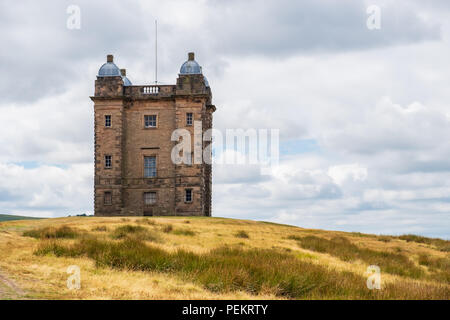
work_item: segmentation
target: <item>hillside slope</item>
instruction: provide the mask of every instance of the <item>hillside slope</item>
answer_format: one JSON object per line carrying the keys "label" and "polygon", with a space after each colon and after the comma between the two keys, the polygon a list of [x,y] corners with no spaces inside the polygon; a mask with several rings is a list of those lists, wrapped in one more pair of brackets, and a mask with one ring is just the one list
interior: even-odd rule
{"label": "hillside slope", "polygon": [[4,214],[0,214],[0,222],[3,221],[21,220],[28,220],[39,219],[41,218],[28,217],[24,216],[8,215]]}
{"label": "hillside slope", "polygon": [[[410,236],[396,237],[306,229],[270,223],[219,218],[193,217],[107,218],[87,217],[65,218],[0,222],[0,299],[270,299],[450,299],[450,272],[449,241]],[[366,285],[368,265],[378,265],[381,270],[381,290],[369,290]],[[81,289],[72,291],[67,288],[67,268],[72,265],[79,266],[81,274]]]}

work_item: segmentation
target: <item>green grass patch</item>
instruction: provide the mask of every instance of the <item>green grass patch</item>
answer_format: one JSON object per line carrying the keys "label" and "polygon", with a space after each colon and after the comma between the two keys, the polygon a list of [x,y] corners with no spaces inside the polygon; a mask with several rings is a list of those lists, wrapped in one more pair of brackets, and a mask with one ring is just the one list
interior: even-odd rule
{"label": "green grass patch", "polygon": [[195,236],[196,233],[194,231],[186,229],[176,229],[172,231],[172,234],[178,235],[189,236]]}
{"label": "green grass patch", "polygon": [[431,238],[410,234],[406,234],[408,235],[403,235],[396,237],[399,239],[404,240],[408,242],[413,242],[426,244],[434,246],[439,250],[445,252],[450,252],[450,241],[437,238]]}
{"label": "green grass patch", "polygon": [[124,226],[120,226],[115,229],[110,235],[113,239],[117,239],[132,238],[140,240],[151,241],[158,241],[161,239],[156,232],[148,230],[147,228],[141,226],[125,225]]}
{"label": "green grass patch", "polygon": [[249,234],[245,231],[241,230],[235,233],[235,237],[239,238],[243,238],[247,239],[250,238]]}
{"label": "green grass patch", "polygon": [[10,215],[0,214],[0,222],[5,221],[23,220],[29,220],[44,219],[42,218],[30,217],[22,216]]}
{"label": "green grass patch", "polygon": [[98,232],[104,232],[108,231],[108,228],[105,226],[97,226],[93,228],[92,227],[91,231]]}
{"label": "green grass patch", "polygon": [[135,220],[136,223],[141,224],[145,224],[155,226],[157,223],[155,221],[148,218],[142,218],[144,219],[139,219]]}
{"label": "green grass patch", "polygon": [[353,236],[365,238],[372,237],[373,235],[363,233],[359,232],[352,232],[349,234]]}
{"label": "green grass patch", "polygon": [[141,241],[134,239],[126,239],[118,242],[93,239],[82,239],[71,245],[64,245],[56,240],[43,242],[34,254],[41,255],[52,254],[71,257],[86,256],[94,260],[97,266],[120,269],[168,273],[176,275],[180,278],[198,283],[208,290],[215,292],[223,292],[244,291],[252,294],[271,293],[277,296],[294,299],[304,298],[339,299],[448,299],[450,296],[448,287],[425,285],[419,285],[418,290],[412,290],[413,283],[397,285],[389,284],[382,290],[369,290],[366,286],[366,278],[349,272],[340,272],[300,259],[289,253],[271,249],[244,249],[236,247],[220,247],[203,254],[197,254],[183,250],[169,252],[157,247],[148,245]]}
{"label": "green grass patch", "polygon": [[80,236],[80,232],[70,227],[66,226],[62,226],[57,228],[53,227],[47,227],[36,229],[30,230],[23,233],[23,236],[32,237],[38,239],[72,239],[76,238]]}
{"label": "green grass patch", "polygon": [[439,258],[437,257],[432,257],[426,254],[420,254],[418,261],[421,266],[426,266],[431,273],[430,278],[433,279],[450,284],[450,257]]}
{"label": "green grass patch", "polygon": [[388,236],[378,236],[377,239],[379,241],[384,242],[386,243],[391,241],[392,239],[392,237]]}
{"label": "green grass patch", "polygon": [[336,237],[330,240],[314,236],[306,236],[297,241],[302,248],[332,255],[337,257],[344,261],[353,261],[360,260],[370,265],[377,265],[381,268],[381,272],[385,272],[398,275],[414,278],[421,278],[424,274],[423,270],[415,265],[408,257],[402,254],[382,251],[377,251],[365,248],[362,248],[350,242],[347,238],[341,237]]}

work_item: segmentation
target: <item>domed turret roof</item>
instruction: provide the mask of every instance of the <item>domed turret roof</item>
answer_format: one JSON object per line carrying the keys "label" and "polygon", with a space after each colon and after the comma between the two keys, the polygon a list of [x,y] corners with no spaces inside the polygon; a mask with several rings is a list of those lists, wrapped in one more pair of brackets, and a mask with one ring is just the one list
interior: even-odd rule
{"label": "domed turret roof", "polygon": [[113,57],[112,55],[108,55],[107,58],[107,62],[101,66],[100,70],[99,68],[98,76],[101,77],[117,76],[121,76],[119,68],[113,63]]}
{"label": "domed turret roof", "polygon": [[122,85],[126,86],[130,86],[132,85],[131,81],[127,78],[126,73],[126,69],[120,69],[120,71],[122,78],[124,84]]}
{"label": "domed turret roof", "polygon": [[200,65],[195,61],[193,52],[190,52],[188,55],[188,60],[185,62],[183,64],[180,69],[180,74],[201,74],[202,72]]}
{"label": "domed turret roof", "polygon": [[132,84],[130,80],[125,76],[123,77],[122,77],[124,84],[122,85],[127,86],[131,86]]}

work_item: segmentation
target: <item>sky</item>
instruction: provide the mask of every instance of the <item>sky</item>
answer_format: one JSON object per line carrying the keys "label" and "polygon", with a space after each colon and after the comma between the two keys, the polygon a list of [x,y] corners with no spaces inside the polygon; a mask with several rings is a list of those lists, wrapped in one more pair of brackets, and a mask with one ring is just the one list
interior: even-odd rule
{"label": "sky", "polygon": [[[280,162],[273,174],[264,176],[255,165],[213,165],[213,216],[270,221],[312,228],[383,234],[411,233],[450,239],[450,45],[450,2],[442,0],[355,1],[310,0],[222,1],[216,0],[170,1],[62,1],[0,0],[0,65],[3,75],[0,82],[0,213],[45,217],[56,217],[93,212],[93,102],[88,98],[93,94],[96,75],[107,54],[114,54],[116,65],[127,70],[127,76],[135,84],[151,84],[155,75],[154,20],[158,19],[158,80],[166,84],[175,84],[179,68],[193,50],[211,86],[215,106],[214,127],[221,130],[233,128],[280,129]],[[372,5],[379,7],[380,29],[368,29],[368,9]],[[80,9],[80,28],[67,28],[67,21],[72,17],[71,4]]]}

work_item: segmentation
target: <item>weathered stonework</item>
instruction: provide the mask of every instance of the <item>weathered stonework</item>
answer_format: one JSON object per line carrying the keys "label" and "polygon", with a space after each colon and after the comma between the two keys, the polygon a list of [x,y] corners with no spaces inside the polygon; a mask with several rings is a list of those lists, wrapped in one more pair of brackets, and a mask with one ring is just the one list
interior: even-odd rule
{"label": "weathered stonework", "polygon": [[[193,113],[193,121],[201,121],[203,131],[212,128],[212,115],[216,108],[211,103],[212,96],[210,88],[206,86],[206,82],[202,74],[180,74],[175,85],[163,85],[125,86],[121,76],[99,76],[95,82],[95,95],[91,98],[94,102],[95,126],[95,180],[94,195],[96,216],[190,215],[203,216],[211,216],[211,164],[175,165],[171,159],[172,149],[177,142],[171,141],[171,133],[178,128],[187,129],[191,133],[193,149],[194,126],[187,125],[187,113]],[[156,156],[156,177],[144,178],[144,156]],[[145,128],[144,115],[156,115],[157,123],[156,128]],[[156,192],[156,203],[149,205],[144,203],[144,192]],[[192,189],[192,202],[185,202],[185,189]],[[112,162],[111,168],[105,168],[105,155],[111,156]],[[105,119],[106,115],[111,116],[111,127],[105,127]],[[106,193],[111,193],[111,202],[105,201]],[[210,142],[202,142],[204,147]]]}

